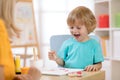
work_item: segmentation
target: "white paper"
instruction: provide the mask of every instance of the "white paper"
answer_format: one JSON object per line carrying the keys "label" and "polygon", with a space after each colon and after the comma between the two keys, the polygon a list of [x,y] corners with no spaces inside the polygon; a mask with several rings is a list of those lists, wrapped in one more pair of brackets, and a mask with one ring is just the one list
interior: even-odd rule
{"label": "white paper", "polygon": [[57,67],[59,68],[49,69],[43,68],[41,71],[42,74],[51,75],[56,75],[60,76],[61,75],[65,75],[69,73],[74,72],[83,71],[83,69],[75,69],[67,68],[63,68],[59,67],[61,68]]}

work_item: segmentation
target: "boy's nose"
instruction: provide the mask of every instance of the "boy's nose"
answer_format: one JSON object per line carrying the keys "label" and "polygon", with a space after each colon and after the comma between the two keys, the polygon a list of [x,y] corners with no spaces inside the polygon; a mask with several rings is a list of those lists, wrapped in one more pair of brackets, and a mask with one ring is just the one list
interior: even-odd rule
{"label": "boy's nose", "polygon": [[79,30],[77,28],[73,28],[73,32],[75,32]]}

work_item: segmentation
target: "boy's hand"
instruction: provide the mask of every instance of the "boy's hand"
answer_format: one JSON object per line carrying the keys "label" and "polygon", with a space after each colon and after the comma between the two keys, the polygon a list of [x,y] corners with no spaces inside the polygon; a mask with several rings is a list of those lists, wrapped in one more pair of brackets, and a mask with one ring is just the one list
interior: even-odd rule
{"label": "boy's hand", "polygon": [[88,66],[83,70],[88,71],[98,71],[98,68],[94,65],[90,65]]}
{"label": "boy's hand", "polygon": [[55,51],[51,51],[49,52],[48,53],[48,57],[50,60],[54,60],[54,62],[57,58],[56,52]]}
{"label": "boy's hand", "polygon": [[102,65],[102,63],[100,61],[99,63],[95,63],[97,64],[87,66],[84,70],[87,71],[99,71],[101,69]]}

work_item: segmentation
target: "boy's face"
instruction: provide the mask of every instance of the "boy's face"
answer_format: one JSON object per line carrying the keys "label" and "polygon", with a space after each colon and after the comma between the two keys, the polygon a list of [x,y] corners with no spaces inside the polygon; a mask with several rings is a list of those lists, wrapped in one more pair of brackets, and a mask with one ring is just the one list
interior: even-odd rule
{"label": "boy's face", "polygon": [[80,25],[79,23],[75,23],[75,25],[73,26],[68,27],[70,28],[71,35],[72,34],[77,41],[82,42],[83,42],[89,39],[88,34],[87,27],[86,29],[85,25]]}

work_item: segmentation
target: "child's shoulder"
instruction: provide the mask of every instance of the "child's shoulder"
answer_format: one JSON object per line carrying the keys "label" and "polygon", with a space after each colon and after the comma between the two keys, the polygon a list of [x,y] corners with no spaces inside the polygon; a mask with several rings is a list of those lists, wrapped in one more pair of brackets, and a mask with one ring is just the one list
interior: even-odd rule
{"label": "child's shoulder", "polygon": [[64,41],[66,43],[67,42],[71,42],[75,39],[72,37],[69,38]]}
{"label": "child's shoulder", "polygon": [[0,17],[0,24],[4,24],[4,22]]}
{"label": "child's shoulder", "polygon": [[5,33],[6,32],[6,28],[3,20],[1,18],[0,20],[0,31],[1,33]]}
{"label": "child's shoulder", "polygon": [[90,38],[90,43],[94,45],[99,45],[100,43],[100,41],[92,38]]}
{"label": "child's shoulder", "polygon": [[75,38],[71,37],[67,39],[62,43],[65,45],[69,45],[74,43],[74,39]]}

